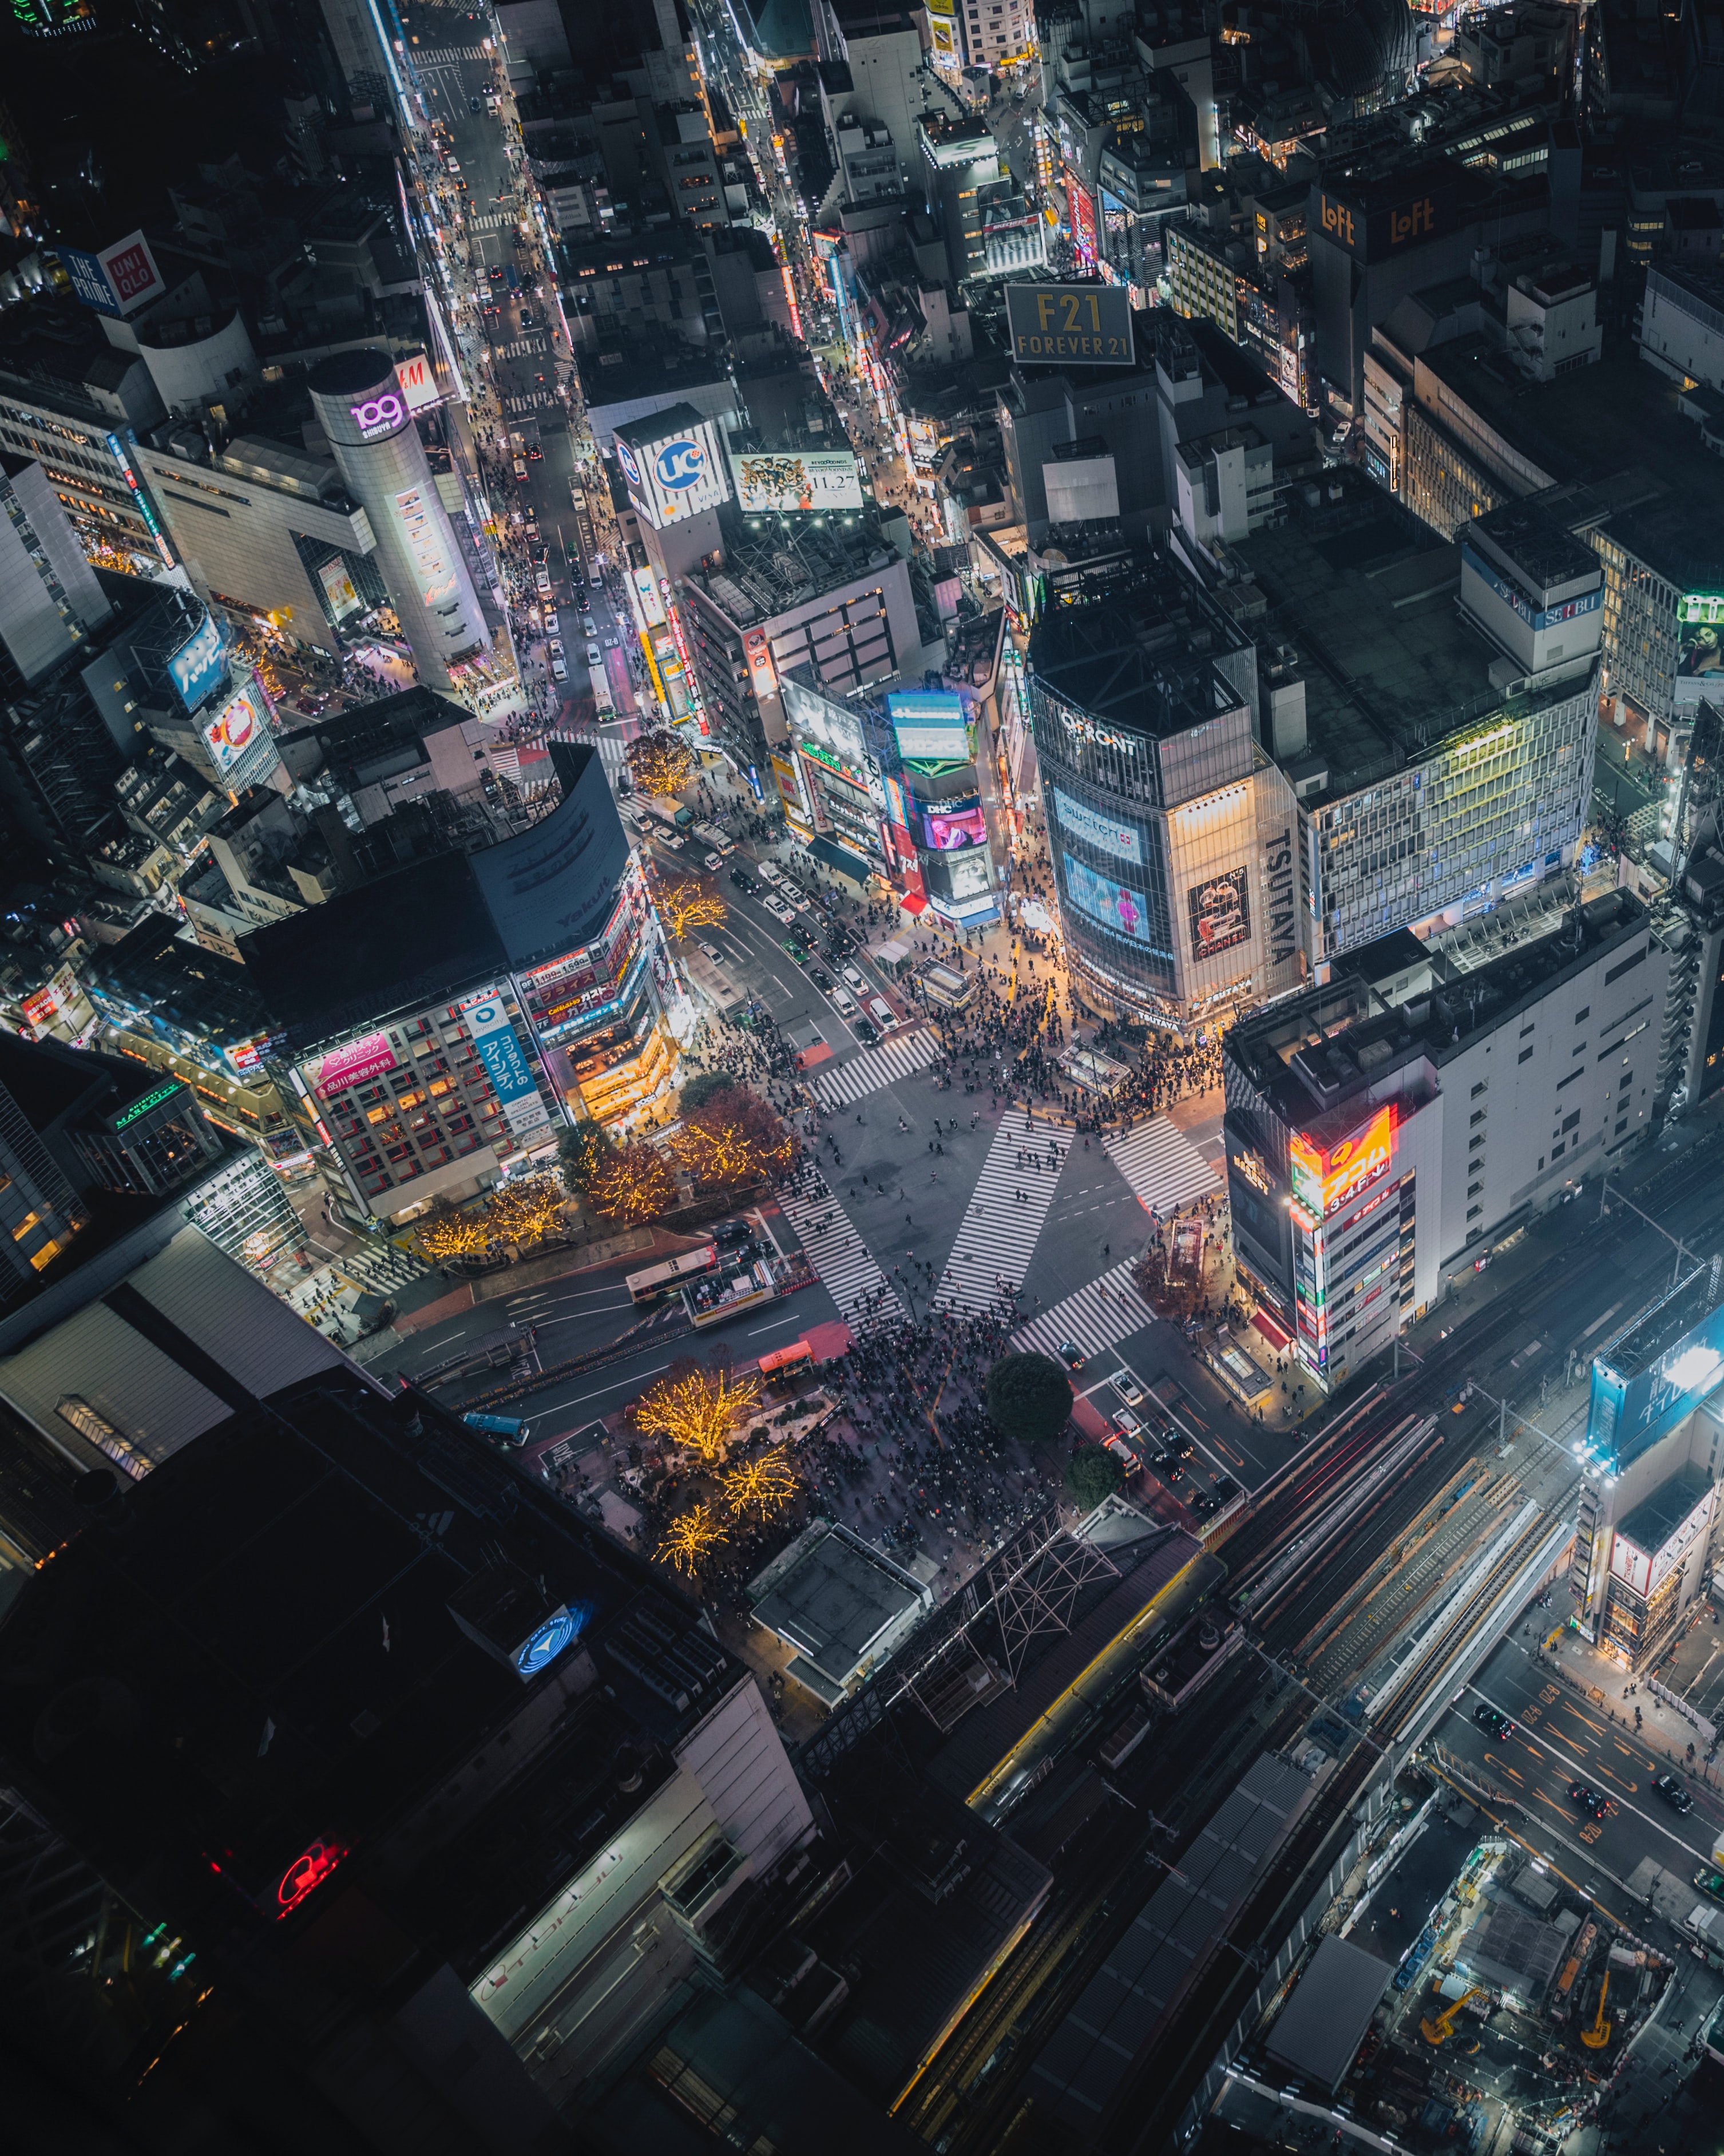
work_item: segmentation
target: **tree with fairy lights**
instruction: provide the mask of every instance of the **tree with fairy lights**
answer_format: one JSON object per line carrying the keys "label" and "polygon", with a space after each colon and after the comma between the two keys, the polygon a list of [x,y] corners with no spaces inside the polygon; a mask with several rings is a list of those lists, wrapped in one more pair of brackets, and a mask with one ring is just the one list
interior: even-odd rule
{"label": "tree with fairy lights", "polygon": [[753,1516],[763,1520],[772,1518],[792,1501],[801,1484],[783,1447],[777,1447],[753,1460],[744,1463],[719,1476],[719,1486],[725,1502],[733,1513]]}
{"label": "tree with fairy lights", "polygon": [[691,751],[679,736],[660,727],[640,736],[626,744],[625,755],[629,774],[637,789],[650,795],[671,795],[680,790],[692,774],[695,762]]}
{"label": "tree with fairy lights", "polygon": [[692,880],[657,888],[653,896],[659,916],[673,940],[682,941],[690,930],[722,926],[727,917],[727,905],[720,896]]}
{"label": "tree with fairy lights", "polygon": [[693,1573],[727,1538],[727,1525],[704,1501],[678,1515],[666,1527],[658,1552],[680,1571]]}
{"label": "tree with fairy lights", "polygon": [[622,1225],[637,1224],[658,1218],[674,1203],[676,1193],[674,1176],[663,1152],[645,1140],[634,1137],[615,1147],[600,1163],[587,1188],[593,1207],[602,1217]]}
{"label": "tree with fairy lights", "polygon": [[643,1433],[657,1435],[697,1454],[708,1463],[721,1456],[739,1415],[759,1398],[759,1378],[754,1373],[735,1378],[727,1368],[708,1370],[680,1360],[656,1383],[638,1398],[628,1411],[629,1419]]}
{"label": "tree with fairy lights", "polygon": [[798,1141],[761,1098],[746,1087],[732,1086],[708,1098],[689,1115],[668,1142],[675,1161],[701,1186],[719,1189],[732,1188],[763,1181],[777,1183],[794,1166],[799,1150]]}

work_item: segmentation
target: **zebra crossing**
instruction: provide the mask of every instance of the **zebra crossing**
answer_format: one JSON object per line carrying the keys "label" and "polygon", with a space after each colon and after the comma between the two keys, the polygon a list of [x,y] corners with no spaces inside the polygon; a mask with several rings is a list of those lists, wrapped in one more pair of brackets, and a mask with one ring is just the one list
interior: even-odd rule
{"label": "zebra crossing", "polygon": [[1016,1352],[1035,1352],[1052,1356],[1067,1341],[1075,1344],[1087,1357],[1114,1346],[1157,1320],[1155,1312],[1142,1296],[1131,1279],[1133,1261],[1128,1259],[1019,1327],[1011,1337],[1010,1346]]}
{"label": "zebra crossing", "polygon": [[504,408],[509,413],[521,416],[536,410],[551,408],[557,406],[558,400],[554,393],[546,391],[533,394],[516,395],[505,398],[502,401]]}
{"label": "zebra crossing", "polygon": [[345,1276],[361,1289],[384,1295],[413,1283],[429,1270],[423,1260],[392,1241],[379,1237],[356,1245],[331,1260],[332,1269]]}
{"label": "zebra crossing", "polygon": [[500,230],[512,220],[505,213],[497,213],[469,216],[465,221],[467,230],[470,233],[482,235]]}
{"label": "zebra crossing", "polygon": [[[1009,1115],[995,1135],[934,1298],[935,1306],[976,1313],[994,1306],[1006,1282],[1015,1290],[1025,1279],[1070,1145],[1070,1134],[1039,1127],[1031,1132]],[[1019,1151],[1034,1151],[1042,1161],[1041,1169],[1018,1162]]]}
{"label": "zebra crossing", "polygon": [[545,353],[548,349],[546,339],[538,336],[529,336],[516,341],[502,347],[501,356],[509,359],[516,359]]}
{"label": "zebra crossing", "polygon": [[810,1168],[798,1194],[781,1194],[779,1203],[819,1277],[854,1334],[861,1337],[902,1318],[903,1310],[896,1294],[818,1171]]}
{"label": "zebra crossing", "polygon": [[1141,1204],[1163,1218],[1198,1198],[1214,1195],[1221,1187],[1211,1165],[1176,1127],[1164,1118],[1157,1117],[1129,1132],[1105,1139],[1103,1147]]}
{"label": "zebra crossing", "polygon": [[859,1100],[888,1085],[913,1075],[932,1062],[939,1053],[938,1044],[930,1030],[922,1027],[910,1034],[890,1037],[875,1047],[865,1049],[840,1066],[823,1072],[813,1081],[814,1089],[824,1106],[833,1110]]}

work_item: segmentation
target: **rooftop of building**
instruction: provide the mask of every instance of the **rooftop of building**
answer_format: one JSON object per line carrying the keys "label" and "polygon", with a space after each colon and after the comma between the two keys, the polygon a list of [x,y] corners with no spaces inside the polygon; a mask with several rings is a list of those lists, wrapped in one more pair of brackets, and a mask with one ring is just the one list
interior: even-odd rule
{"label": "rooftop of building", "polygon": [[[773,1568],[768,1589],[752,1606],[755,1622],[775,1633],[813,1665],[817,1689],[832,1704],[883,1634],[925,1603],[926,1591],[894,1562],[879,1557],[845,1531],[821,1522],[826,1532],[803,1537],[790,1564]],[[817,1683],[822,1675],[829,1681],[827,1687]]]}
{"label": "rooftop of building", "polygon": [[187,1091],[177,1081],[127,1057],[71,1047],[50,1037],[33,1042],[0,1029],[0,1081],[34,1132],[40,1137],[72,1123],[99,1119],[110,1123],[141,1100],[163,1090]]}
{"label": "rooftop of building", "polygon": [[[1290,647],[1304,679],[1310,752],[1327,767],[1325,784],[1307,797],[1315,803],[1356,790],[1402,768],[1456,731],[1503,708],[1507,701],[1490,677],[1497,649],[1459,613],[1460,546],[1443,543],[1361,476],[1347,470],[1330,475],[1316,507],[1293,495],[1285,523],[1264,528],[1229,550],[1269,602],[1269,619],[1256,634],[1260,646]],[[1532,704],[1573,692],[1568,682],[1532,692]]]}
{"label": "rooftop of building", "polygon": [[[153,1357],[209,1419],[148,1476],[108,1496],[63,1478],[64,1543],[13,1602],[3,1630],[23,1681],[0,1704],[0,1748],[28,1757],[59,1816],[95,1863],[121,1877],[152,1876],[152,1895],[186,1928],[273,1929],[337,1866],[422,1932],[434,1928],[469,1982],[504,1926],[548,1899],[673,1771],[665,1749],[740,1680],[742,1671],[634,1561],[418,1394],[387,1394],[284,1310],[316,1365],[292,1374],[286,1334],[263,1346],[224,1296],[203,1305],[179,1272],[178,1244],[132,1282],[100,1370],[69,1372],[81,1389],[91,1375],[121,1419],[138,1411],[126,1371]],[[512,1661],[541,1609],[567,1611],[573,1637],[526,1681]],[[15,1408],[0,1423],[0,1507],[13,1461],[42,1456]],[[43,1715],[86,1691],[103,1708],[38,1742]],[[128,1802],[110,1802],[108,1764],[128,1759]],[[221,1259],[235,1292],[268,1292]]]}
{"label": "rooftop of building", "polygon": [[1615,1532],[1650,1557],[1656,1555],[1709,1492],[1712,1481],[1705,1469],[1691,1460],[1683,1461],[1655,1490],[1615,1523]]}
{"label": "rooftop of building", "polygon": [[575,355],[580,371],[583,400],[597,429],[604,408],[636,404],[644,398],[668,394],[685,394],[692,388],[727,383],[727,371],[721,348],[685,343],[665,337],[613,341],[606,335],[596,348],[583,347]]}
{"label": "rooftop of building", "polygon": [[1703,531],[1724,526],[1711,460],[1701,453],[1697,425],[1680,409],[1681,386],[1641,362],[1633,341],[1606,330],[1601,360],[1542,383],[1531,383],[1483,336],[1465,337],[1425,349],[1421,361],[1460,401],[1561,485],[1584,488],[1588,498],[1576,506],[1619,515],[1632,507],[1668,502]]}
{"label": "rooftop of building", "polygon": [[138,356],[110,344],[95,313],[71,299],[43,295],[7,311],[0,336],[0,376],[20,383],[36,382],[86,403],[86,390],[117,391],[130,370],[141,364]]}
{"label": "rooftop of building", "polygon": [[1469,531],[1496,543],[1533,583],[1535,588],[1548,588],[1580,578],[1596,582],[1602,573],[1597,553],[1543,505],[1535,501],[1511,501],[1499,505],[1474,521]]}
{"label": "rooftop of building", "polygon": [[465,708],[420,684],[411,688],[378,697],[354,707],[311,721],[281,736],[284,748],[291,761],[295,746],[315,742],[326,762],[344,773],[367,772],[374,760],[404,747],[416,748],[430,735],[464,723],[470,716]]}
{"label": "rooftop of building", "polygon": [[771,514],[726,516],[722,568],[694,570],[688,577],[737,627],[747,627],[781,613],[900,558],[881,530],[879,516],[866,508],[826,521]]}
{"label": "rooftop of building", "polygon": [[1647,910],[1632,891],[1609,892],[1571,911],[1557,929],[1464,973],[1403,929],[1337,960],[1331,979],[1241,1021],[1227,1036],[1226,1053],[1288,1128],[1324,1135],[1326,1118],[1357,1123],[1358,1096],[1394,1070],[1421,1060],[1438,1069],[1470,1047],[1479,1036],[1504,1026],[1610,950],[1629,942],[1648,930]]}
{"label": "rooftop of building", "polygon": [[588,942],[602,929],[613,908],[629,857],[628,844],[596,748],[555,742],[551,759],[564,793],[558,806],[529,830],[469,855],[454,850],[421,860],[257,931],[245,940],[246,968],[261,998],[295,1050],[304,1053],[359,1028],[494,983],[511,970],[537,964]]}

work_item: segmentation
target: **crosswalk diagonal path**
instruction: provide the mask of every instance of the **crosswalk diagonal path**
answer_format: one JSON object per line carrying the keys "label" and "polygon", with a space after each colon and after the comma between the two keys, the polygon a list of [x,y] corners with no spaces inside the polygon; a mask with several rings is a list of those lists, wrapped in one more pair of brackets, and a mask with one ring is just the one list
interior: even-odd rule
{"label": "crosswalk diagonal path", "polygon": [[1131,1279],[1133,1260],[1126,1260],[1022,1326],[1011,1336],[1010,1345],[1014,1351],[1054,1355],[1061,1345],[1071,1342],[1088,1357],[1115,1345],[1156,1321],[1156,1313],[1142,1296]]}
{"label": "crosswalk diagonal path", "polygon": [[[935,1296],[935,1306],[975,1314],[995,1307],[1005,1282],[1015,1289],[1024,1281],[1070,1145],[1070,1134],[1040,1127],[1030,1132],[1009,1114],[994,1137]],[[1040,1169],[1018,1158],[1025,1150],[1041,1160]]]}
{"label": "crosswalk diagonal path", "polygon": [[930,1029],[923,1027],[911,1033],[890,1037],[875,1047],[865,1050],[839,1067],[822,1073],[813,1082],[817,1094],[827,1108],[839,1108],[927,1067],[938,1055],[939,1045]]}
{"label": "crosswalk diagonal path", "polygon": [[1159,1116],[1126,1134],[1107,1137],[1104,1148],[1141,1204],[1164,1218],[1200,1197],[1215,1195],[1221,1187],[1212,1166],[1176,1127]]}
{"label": "crosswalk diagonal path", "polygon": [[795,1194],[781,1194],[779,1203],[815,1270],[853,1333],[860,1337],[902,1318],[904,1312],[896,1294],[819,1172],[810,1166]]}

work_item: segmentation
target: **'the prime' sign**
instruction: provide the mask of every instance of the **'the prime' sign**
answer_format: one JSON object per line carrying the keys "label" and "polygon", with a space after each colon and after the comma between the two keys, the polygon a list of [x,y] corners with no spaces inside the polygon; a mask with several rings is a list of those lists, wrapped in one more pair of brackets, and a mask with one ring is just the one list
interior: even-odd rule
{"label": "'the prime' sign", "polygon": [[1131,366],[1134,362],[1133,326],[1129,295],[1124,288],[1101,284],[1008,285],[1006,289],[1013,357],[1020,364],[1063,366]]}

